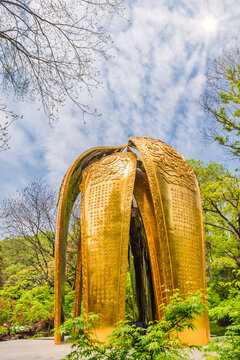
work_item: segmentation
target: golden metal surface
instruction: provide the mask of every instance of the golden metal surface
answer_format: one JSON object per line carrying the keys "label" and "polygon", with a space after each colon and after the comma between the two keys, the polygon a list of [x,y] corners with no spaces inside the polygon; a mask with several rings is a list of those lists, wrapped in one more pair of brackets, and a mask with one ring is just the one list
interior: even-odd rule
{"label": "golden metal surface", "polygon": [[159,160],[157,156],[153,159],[149,151],[151,148],[149,142],[149,148],[145,143],[143,137],[132,137],[129,142],[134,144],[137,148],[141,156],[146,173],[149,186],[153,203],[158,232],[158,242],[160,242],[160,246],[162,254],[164,271],[165,271],[164,284],[162,284],[166,289],[171,290],[174,288],[173,278],[173,274],[171,262],[168,233],[164,214],[164,210],[162,198],[162,194],[159,183],[157,175],[155,171],[154,159],[158,164]]}
{"label": "golden metal surface", "polygon": [[136,168],[136,155],[131,153],[119,153],[104,158],[91,166],[84,174],[82,186],[81,226],[82,236],[83,290],[84,315],[87,317],[88,313],[102,314],[101,321],[102,327],[96,330],[98,336],[105,337],[110,334],[117,322],[125,319],[125,300],[128,254],[129,232],[132,199]]}
{"label": "golden metal surface", "polygon": [[[169,286],[168,278],[169,274],[169,268],[172,272],[169,249],[163,250],[166,245],[159,237],[156,218],[154,212],[154,207],[146,174],[139,169],[137,169],[135,182],[134,193],[142,218],[147,239],[153,280],[155,299],[157,306],[157,319],[160,319],[162,315],[160,311],[159,305],[167,301],[169,293],[165,291],[173,288],[172,277],[172,273],[170,276],[171,285]],[[166,260],[163,254],[167,254],[168,258]]]}
{"label": "golden metal surface", "polygon": [[[195,176],[185,159],[175,150],[159,140],[143,137],[132,137],[129,141],[128,152],[122,153],[126,145],[119,147],[102,147],[90,149],[77,158],[68,169],[60,188],[56,224],[55,269],[55,343],[60,344],[60,336],[56,332],[63,320],[66,247],[69,221],[73,205],[81,189],[81,238],[78,249],[74,311],[74,317],[80,316],[82,291],[85,318],[89,312],[102,314],[102,327],[96,330],[96,336],[102,341],[111,332],[116,322],[124,319],[127,263],[131,209],[133,190],[142,219],[145,230],[150,260],[152,279],[156,306],[168,301],[164,291],[178,289],[182,296],[202,289],[206,294],[206,281],[202,213],[199,190]],[[190,344],[205,345],[209,338],[209,326],[207,316],[201,316],[198,320],[197,330],[184,332],[180,337]],[[136,147],[140,154],[142,161],[135,156],[130,147]],[[162,318],[159,310],[155,317]]]}
{"label": "golden metal surface", "polygon": [[[170,251],[171,266],[173,277],[173,287],[179,290],[181,295],[186,295],[202,289],[206,293],[206,280],[204,256],[204,245],[201,208],[197,182],[195,176],[187,162],[177,151],[161,141],[149,138],[141,137],[138,138],[134,137],[129,139],[137,148],[141,156],[147,176],[154,206],[159,235],[159,240],[161,244],[166,242]],[[183,337],[189,344],[204,345],[209,341],[208,328],[208,321],[206,316],[202,316],[199,320],[199,327],[193,332],[186,331]]]}
{"label": "golden metal surface", "polygon": [[126,145],[119,147],[99,147],[88,150],[79,156],[69,167],[63,179],[59,192],[55,232],[55,259],[54,272],[55,276],[54,285],[54,303],[55,333],[54,338],[55,344],[61,344],[61,339],[57,331],[63,321],[64,314],[63,313],[64,296],[65,286],[65,274],[66,252],[66,247],[68,228],[72,207],[79,193],[79,187],[83,170],[93,162],[104,156],[117,152],[123,151]]}

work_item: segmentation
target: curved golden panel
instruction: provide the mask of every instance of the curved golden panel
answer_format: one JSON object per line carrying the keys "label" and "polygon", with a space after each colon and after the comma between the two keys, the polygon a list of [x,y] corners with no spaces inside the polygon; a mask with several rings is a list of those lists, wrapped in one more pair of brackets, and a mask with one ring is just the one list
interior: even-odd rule
{"label": "curved golden panel", "polygon": [[160,188],[158,179],[157,175],[155,171],[155,165],[154,160],[158,161],[157,159],[153,159],[149,151],[150,150],[148,144],[143,141],[146,139],[152,140],[152,139],[140,137],[131,137],[129,141],[130,145],[132,142],[137,148],[141,156],[143,163],[145,169],[153,203],[158,232],[158,241],[161,243],[157,246],[160,246],[162,254],[163,263],[162,265],[165,271],[164,282],[163,287],[171,291],[174,287],[173,276],[169,244],[168,235],[162,198],[162,193]]}
{"label": "curved golden panel", "polygon": [[[156,218],[154,212],[154,208],[152,199],[147,178],[146,174],[139,169],[137,169],[135,182],[134,193],[140,212],[142,218],[147,239],[147,242],[150,256],[150,260],[152,272],[153,284],[155,297],[155,301],[157,305],[157,319],[161,318],[160,308],[159,305],[163,303],[167,293],[163,291],[168,289],[166,281],[167,276],[166,271],[167,267],[164,264],[164,258],[162,250],[161,243],[161,238],[159,242],[159,239]],[[169,255],[169,264],[170,262],[170,253]]]}
{"label": "curved golden panel", "polygon": [[[58,329],[63,319],[64,288],[65,278],[66,247],[69,221],[73,205],[79,193],[79,182],[80,184],[83,170],[87,168],[92,162],[96,161],[102,157],[115,152],[121,152],[127,145],[119,147],[99,147],[88,150],[78,157],[69,167],[63,179],[59,192],[57,212],[55,232],[55,269],[54,267],[55,279],[54,289],[55,297],[54,303],[55,321],[55,328]],[[55,332],[55,343],[60,345],[60,335]]]}
{"label": "curved golden panel", "polygon": [[82,187],[81,223],[82,241],[83,283],[83,297],[84,315],[87,316],[89,312],[102,315],[101,321],[102,325],[99,332],[97,328],[97,337],[101,340],[111,333],[116,322],[124,320],[125,314],[125,300],[128,254],[129,233],[131,209],[133,191],[136,169],[136,155],[131,153],[114,154],[102,159],[93,165],[84,173]]}
{"label": "curved golden panel", "polygon": [[[170,288],[179,289],[181,296],[198,290],[202,290],[206,291],[206,280],[204,254],[204,244],[202,222],[201,206],[198,191],[198,185],[194,174],[187,162],[177,151],[166,144],[158,140],[145,137],[131,137],[129,143],[136,146],[141,156],[147,176],[152,197],[157,224],[160,246],[163,252],[164,259],[163,266],[169,269],[167,275],[168,284],[171,284],[171,273],[173,281],[173,287],[167,287]],[[208,323],[206,317],[202,317],[199,321],[199,325],[197,330],[193,332],[185,332],[184,339],[193,344],[206,344],[208,340]]]}

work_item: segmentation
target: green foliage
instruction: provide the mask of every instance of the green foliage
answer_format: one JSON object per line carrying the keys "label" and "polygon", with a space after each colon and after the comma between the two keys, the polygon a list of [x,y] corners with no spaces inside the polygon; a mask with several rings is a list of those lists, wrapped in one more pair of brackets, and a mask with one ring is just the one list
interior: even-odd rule
{"label": "green foliage", "polygon": [[[206,306],[200,294],[192,295],[182,300],[177,293],[171,298],[170,304],[162,308],[164,315],[161,321],[151,322],[147,329],[136,328],[123,323],[119,323],[115,330],[111,335],[107,343],[102,343],[94,338],[94,330],[99,324],[100,320],[100,316],[94,315],[89,315],[88,322],[81,317],[69,320],[60,328],[59,333],[62,334],[69,332],[69,341],[73,342],[73,351],[65,358],[73,360],[87,358],[92,359],[114,359],[118,360],[129,359],[188,359],[188,351],[181,348],[188,345],[182,343],[177,335],[187,328],[194,329],[194,321],[201,313],[206,311]],[[141,335],[144,331],[145,335]]]}
{"label": "green foliage", "polygon": [[226,336],[218,338],[210,343],[210,344],[204,351],[207,360],[239,360],[240,358],[240,335],[230,330],[226,333]]}
{"label": "green foliage", "polygon": [[3,259],[2,250],[2,246],[0,243],[0,288],[2,287],[3,281]]}
{"label": "green foliage", "polygon": [[28,251],[26,251],[26,245],[18,239],[10,238],[2,241],[3,267],[3,283],[5,287],[17,286],[18,285],[27,290],[32,288],[38,285],[43,285],[42,281],[39,278],[39,274],[34,265],[36,263],[36,259],[32,251],[28,247]]}
{"label": "green foliage", "polygon": [[65,297],[64,310],[65,318],[67,319],[72,317],[73,313],[73,308],[75,292],[74,290],[71,290],[71,288],[69,284],[67,283],[65,286]]}
{"label": "green foliage", "polygon": [[[214,162],[204,165],[201,161],[189,160],[190,163],[197,177],[200,187],[205,225],[205,233],[208,265],[213,269],[227,268],[230,272],[235,269],[240,268],[240,228],[239,224],[240,210],[240,184],[239,177],[231,173],[220,165]],[[227,277],[229,275],[225,270]]]}
{"label": "green foliage", "polygon": [[[2,251],[4,260],[3,267],[3,282],[7,286],[17,286],[21,281],[21,286],[28,290],[36,286],[49,285],[53,288],[54,282],[53,270],[55,247],[55,235],[54,231],[56,215],[57,195],[55,191],[43,180],[35,178],[29,185],[22,189],[19,189],[15,194],[4,201],[0,204],[1,222],[1,226],[7,237],[2,243],[3,247]],[[72,225],[72,230],[69,234],[66,255],[66,280],[70,285],[72,291],[75,283],[76,264],[76,260],[79,235],[79,220],[77,217]]]}
{"label": "green foliage", "polygon": [[0,336],[3,335],[7,334],[8,333],[8,329],[4,326],[1,326],[0,324]]}
{"label": "green foliage", "polygon": [[[209,314],[212,319],[217,319],[219,318],[229,320],[229,323],[233,324],[232,326],[236,326],[234,324],[240,324],[240,282],[238,278],[233,280],[226,283],[221,283],[222,287],[228,288],[227,289],[227,297],[211,308],[210,309]],[[239,278],[240,272],[240,271],[236,271],[236,276]]]}
{"label": "green foliage", "polygon": [[226,330],[226,328],[217,324],[216,322],[212,321],[210,321],[210,334],[212,335],[219,336],[223,336],[225,334]]}
{"label": "green foliage", "polygon": [[[19,329],[28,330],[33,328],[34,325],[36,331],[47,331],[47,329],[51,330],[53,327],[54,299],[53,289],[47,285],[41,286],[36,286],[29,290],[24,289],[21,285],[5,287],[0,291],[0,326],[5,326],[9,331],[12,334],[19,332]],[[71,317],[73,312],[73,305],[74,291],[70,291],[69,285],[66,286],[65,307],[65,314],[66,318]]]}
{"label": "green foliage", "polygon": [[[6,230],[6,234],[10,236],[1,242],[2,250],[0,260],[0,299],[1,303],[0,316],[0,325],[6,324],[10,333],[15,333],[21,330],[34,332],[36,327],[39,332],[41,327],[50,329],[53,315],[54,301],[53,291],[54,279],[53,267],[54,261],[55,243],[54,239],[55,235],[53,231],[55,219],[56,198],[56,194],[47,183],[39,179],[34,179],[30,185],[20,190],[11,198],[2,203],[1,210],[3,226]],[[65,313],[66,317],[72,316],[74,291],[77,249],[79,236],[79,230],[77,221],[75,227],[69,235],[66,258],[66,282]]]}
{"label": "green foliage", "polygon": [[1,290],[0,295],[0,325],[6,324],[9,330],[13,333],[18,331],[19,327],[23,327],[24,329],[28,329],[38,322],[42,319],[50,317],[53,315],[53,294],[48,286],[39,286],[27,291],[19,287],[21,286],[16,286],[14,287],[9,287],[9,289],[5,289]]}
{"label": "green foliage", "polygon": [[[238,217],[240,213],[240,181],[238,176],[231,173],[221,165],[211,161],[206,165],[202,162],[191,159],[189,162],[195,173],[199,184],[201,193],[207,236],[211,236],[212,235],[218,239],[221,237],[221,242],[224,242],[224,246],[226,246],[226,242],[230,240],[229,251],[233,245],[236,250],[237,241],[240,239],[240,232],[238,220]],[[223,246],[220,252],[229,256],[229,264],[232,265],[235,261],[235,266],[240,264],[237,263],[238,257],[235,253],[227,253],[228,249],[224,253]],[[218,228],[219,232],[215,232]]]}
{"label": "green foliage", "polygon": [[135,309],[135,305],[133,300],[132,285],[130,272],[128,270],[127,274],[126,287],[126,300],[125,313],[125,317],[126,321],[135,321],[135,314],[136,310]]}
{"label": "green foliage", "polygon": [[56,193],[45,181],[35,178],[29,185],[24,188],[19,190],[12,196],[2,202],[0,206],[1,220],[2,230],[8,238],[5,242],[3,248],[3,252],[10,256],[4,256],[7,262],[6,266],[10,268],[13,272],[17,268],[19,263],[25,269],[30,266],[32,273],[33,267],[38,275],[34,278],[38,285],[43,285],[47,284],[53,287],[53,272],[52,270],[54,254],[54,228],[56,205]]}

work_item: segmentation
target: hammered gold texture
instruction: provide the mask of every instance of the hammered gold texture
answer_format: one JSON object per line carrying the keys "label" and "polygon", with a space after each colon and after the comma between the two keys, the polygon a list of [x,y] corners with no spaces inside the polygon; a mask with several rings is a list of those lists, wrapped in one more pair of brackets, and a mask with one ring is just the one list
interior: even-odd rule
{"label": "hammered gold texture", "polygon": [[[147,239],[148,246],[150,257],[151,266],[153,282],[155,298],[155,302],[159,305],[163,303],[166,296],[163,290],[168,290],[164,287],[164,283],[166,286],[166,277],[164,263],[163,253],[162,253],[159,239],[158,235],[157,224],[154,212],[154,208],[152,199],[148,183],[146,174],[139,169],[137,169],[134,190],[134,195],[136,199],[140,212],[142,218]],[[160,308],[161,307],[157,306],[157,319],[160,319],[162,315],[160,312]]]}
{"label": "hammered gold texture", "polygon": [[82,188],[81,224],[82,240],[83,282],[83,298],[84,314],[87,318],[88,313],[102,314],[101,321],[102,326],[101,330],[98,334],[103,333],[106,328],[105,336],[111,332],[116,322],[124,320],[125,314],[125,298],[128,255],[129,231],[130,223],[131,207],[136,169],[136,155],[132,153],[118,153],[106,157],[89,167],[84,174]]}
{"label": "hammered gold texture", "polygon": [[[184,296],[197,290],[202,290],[206,291],[206,276],[205,272],[204,251],[201,211],[197,184],[195,176],[184,158],[168,145],[158,140],[142,137],[138,138],[130,138],[130,144],[133,143],[137,148],[142,158],[147,175],[154,206],[158,229],[160,244],[168,243],[164,250],[164,266],[172,269],[173,279],[173,289],[179,289],[180,294]],[[199,326],[194,332],[186,331],[182,337],[186,341],[192,344],[203,345],[207,343],[208,339],[208,319],[203,315],[199,320]],[[167,252],[168,248],[170,252],[170,262],[167,258]]]}
{"label": "hammered gold texture", "polygon": [[160,243],[162,255],[163,266],[165,270],[165,274],[163,287],[171,291],[174,287],[172,267],[171,260],[169,244],[168,235],[165,219],[161,193],[159,186],[158,179],[155,172],[154,168],[154,164],[146,146],[142,137],[133,137],[129,139],[137,148],[141,156],[146,172],[150,190],[154,206],[155,218],[156,218],[158,233],[158,240]]}
{"label": "hammered gold texture", "polygon": [[159,140],[145,137],[140,138],[144,140],[144,144],[147,149],[152,161],[154,165],[157,169],[159,174],[163,177],[165,181],[171,184],[180,185],[186,187],[196,193],[196,185],[195,176],[192,170],[182,155],[173,148],[167,144]]}
{"label": "hammered gold texture", "polygon": [[[203,287],[204,293],[204,300],[206,303],[207,295],[207,284],[206,267],[205,250],[204,233],[204,229],[203,212],[202,208],[201,199],[200,189],[198,183],[197,184],[197,194],[200,207],[200,213],[201,233],[202,257],[203,269],[203,273],[204,289]],[[201,345],[207,339],[209,342],[210,338],[210,326],[209,321],[208,314],[203,314],[201,317],[200,323],[202,324],[202,338]]]}
{"label": "hammered gold texture", "polygon": [[69,167],[63,179],[59,192],[57,212],[55,234],[55,260],[54,271],[55,275],[54,292],[55,334],[54,338],[55,344],[60,344],[61,341],[60,336],[57,331],[63,320],[63,313],[65,274],[66,252],[66,247],[68,228],[72,207],[79,193],[79,187],[83,170],[89,166],[93,162],[98,160],[102,157],[117,152],[121,152],[127,145],[119,147],[99,147],[88,150],[78,157]]}

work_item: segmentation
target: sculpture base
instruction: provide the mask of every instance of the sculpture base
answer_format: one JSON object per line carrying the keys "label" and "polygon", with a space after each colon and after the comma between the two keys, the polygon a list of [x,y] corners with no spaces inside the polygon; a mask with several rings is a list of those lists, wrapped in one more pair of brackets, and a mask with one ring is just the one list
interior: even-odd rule
{"label": "sculpture base", "polygon": [[208,345],[209,340],[210,338],[210,334],[208,318],[205,314],[195,321],[196,325],[196,327],[194,330],[186,328],[182,333],[175,334],[181,339],[182,343],[189,345],[204,346]]}
{"label": "sculpture base", "polygon": [[106,342],[108,341],[108,337],[115,329],[115,327],[110,327],[105,326],[107,327],[95,327],[93,336],[94,338],[95,339],[101,342]]}

